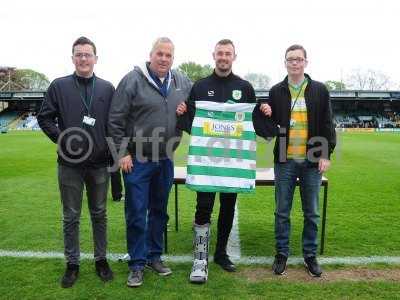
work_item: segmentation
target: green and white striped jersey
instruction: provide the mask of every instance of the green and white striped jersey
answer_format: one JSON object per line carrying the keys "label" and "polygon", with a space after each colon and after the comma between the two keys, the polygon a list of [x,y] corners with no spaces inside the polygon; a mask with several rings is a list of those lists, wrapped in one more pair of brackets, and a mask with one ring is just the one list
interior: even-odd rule
{"label": "green and white striped jersey", "polygon": [[221,192],[240,193],[253,192],[255,189],[256,167],[256,136],[252,120],[252,114],[255,104],[241,103],[221,103],[206,101],[195,101],[196,109],[191,131],[191,135],[187,168],[187,172],[186,185],[193,190],[203,192]]}

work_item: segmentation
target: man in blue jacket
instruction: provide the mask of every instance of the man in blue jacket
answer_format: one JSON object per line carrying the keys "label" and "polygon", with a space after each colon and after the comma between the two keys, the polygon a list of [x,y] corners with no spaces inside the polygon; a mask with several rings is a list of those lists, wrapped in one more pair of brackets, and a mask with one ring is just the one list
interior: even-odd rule
{"label": "man in blue jacket", "polygon": [[81,37],[73,43],[72,52],[72,60],[75,66],[74,74],[55,79],[49,86],[38,117],[39,124],[44,133],[54,142],[58,144],[58,179],[63,209],[64,252],[67,263],[66,271],[61,281],[61,286],[65,288],[71,287],[78,277],[80,253],[79,240],[79,226],[82,203],[82,197],[84,186],[86,187],[89,210],[91,218],[93,233],[95,266],[96,272],[103,281],[110,281],[114,276],[106,260],[107,232],[106,202],[109,177],[107,167],[109,160],[106,133],[109,108],[114,91],[112,84],[96,76],[93,71],[97,60],[95,43],[85,37]]}

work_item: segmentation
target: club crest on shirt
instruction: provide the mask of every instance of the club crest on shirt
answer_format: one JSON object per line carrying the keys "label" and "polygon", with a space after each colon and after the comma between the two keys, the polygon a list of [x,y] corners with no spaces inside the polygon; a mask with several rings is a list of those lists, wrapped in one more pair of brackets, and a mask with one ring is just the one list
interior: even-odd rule
{"label": "club crest on shirt", "polygon": [[236,100],[240,100],[242,96],[242,91],[240,90],[233,90],[232,93],[232,98]]}
{"label": "club crest on shirt", "polygon": [[208,94],[209,97],[213,97],[214,95],[214,91],[213,90],[209,90],[208,93]]}
{"label": "club crest on shirt", "polygon": [[240,122],[244,121],[245,117],[245,113],[243,112],[236,112],[235,115],[235,120],[239,122]]}

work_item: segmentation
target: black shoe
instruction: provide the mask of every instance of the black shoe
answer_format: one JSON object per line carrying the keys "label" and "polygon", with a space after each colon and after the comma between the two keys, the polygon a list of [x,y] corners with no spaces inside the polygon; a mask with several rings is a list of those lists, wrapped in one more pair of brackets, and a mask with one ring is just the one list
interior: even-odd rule
{"label": "black shoe", "polygon": [[61,280],[61,287],[66,288],[72,287],[76,281],[78,277],[79,271],[79,265],[78,265],[67,263],[67,266],[64,274]]}
{"label": "black shoe", "polygon": [[236,271],[236,267],[232,261],[231,262],[227,255],[221,256],[216,256],[215,254],[214,258],[214,262],[219,265],[225,270],[229,272],[234,272]]}
{"label": "black shoe", "polygon": [[275,257],[275,259],[272,268],[274,274],[279,275],[284,275],[286,272],[287,257],[281,254],[277,254]]}
{"label": "black shoe", "polygon": [[95,262],[95,264],[96,274],[105,282],[109,281],[113,279],[113,273],[109,266],[109,265],[106,259],[102,259]]}
{"label": "black shoe", "polygon": [[116,197],[114,198],[113,196],[113,201],[116,202],[120,202],[125,200],[124,196],[122,195]]}
{"label": "black shoe", "polygon": [[314,277],[320,277],[322,273],[322,270],[316,258],[317,257],[309,257],[304,259],[304,263],[305,267],[310,275]]}

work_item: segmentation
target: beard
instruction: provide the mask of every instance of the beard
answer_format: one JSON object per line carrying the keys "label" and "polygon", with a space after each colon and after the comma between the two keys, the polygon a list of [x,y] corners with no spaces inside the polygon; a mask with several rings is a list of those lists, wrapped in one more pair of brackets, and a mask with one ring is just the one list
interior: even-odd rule
{"label": "beard", "polygon": [[222,62],[217,62],[216,67],[219,71],[224,73],[230,71],[232,67],[232,65],[230,65],[227,63],[224,62],[220,63]]}

